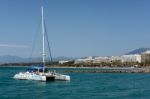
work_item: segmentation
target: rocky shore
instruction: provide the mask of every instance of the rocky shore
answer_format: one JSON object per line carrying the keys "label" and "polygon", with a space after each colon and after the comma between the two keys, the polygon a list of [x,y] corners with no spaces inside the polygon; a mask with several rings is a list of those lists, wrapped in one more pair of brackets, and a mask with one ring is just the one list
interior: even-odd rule
{"label": "rocky shore", "polygon": [[87,67],[89,68],[83,67],[85,68],[75,68],[77,69],[73,68],[75,69],[60,70],[60,71],[70,73],[150,73],[150,67],[135,68],[131,67],[126,67],[128,68],[124,67],[120,67],[114,68],[116,67],[112,68],[114,67],[108,68],[104,68],[106,67],[100,68],[92,68],[94,67],[91,68]]}

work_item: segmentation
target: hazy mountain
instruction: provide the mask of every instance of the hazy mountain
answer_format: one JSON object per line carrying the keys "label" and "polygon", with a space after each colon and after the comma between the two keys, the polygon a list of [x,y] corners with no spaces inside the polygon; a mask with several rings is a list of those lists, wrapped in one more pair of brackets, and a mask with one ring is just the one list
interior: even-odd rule
{"label": "hazy mountain", "polygon": [[138,48],[140,49],[136,49],[128,53],[126,53],[126,55],[133,54],[141,54],[146,51],[149,50],[150,50],[150,48]]}
{"label": "hazy mountain", "polygon": [[61,57],[57,57],[53,58],[54,61],[65,60],[73,60],[77,58],[68,57],[62,56]]}
{"label": "hazy mountain", "polygon": [[22,62],[27,61],[27,59],[16,56],[6,55],[4,56],[0,56],[0,63],[9,63]]}
{"label": "hazy mountain", "polygon": [[[24,58],[16,56],[6,55],[4,56],[0,56],[0,64],[7,63],[15,63],[22,62],[26,63],[31,62],[38,62],[42,61],[42,58],[36,57],[28,59],[30,58]],[[66,60],[73,60],[76,58],[61,56],[63,57],[59,57],[53,58],[53,61]],[[49,61],[48,57],[46,60],[47,61]]]}

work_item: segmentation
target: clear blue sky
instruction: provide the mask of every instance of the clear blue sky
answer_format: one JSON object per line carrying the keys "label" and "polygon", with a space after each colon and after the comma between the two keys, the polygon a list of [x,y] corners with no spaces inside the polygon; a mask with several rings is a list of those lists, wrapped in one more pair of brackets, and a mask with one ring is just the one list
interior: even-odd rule
{"label": "clear blue sky", "polygon": [[39,32],[41,14],[40,9],[41,5],[45,6],[44,7],[45,16],[47,31],[49,36],[50,42],[52,49],[52,54],[54,57],[63,56],[80,57],[92,55],[93,56],[99,56],[120,55],[137,48],[144,47],[150,47],[150,0],[0,0],[0,55],[14,55],[24,57],[28,57],[31,51],[33,41],[36,32]]}

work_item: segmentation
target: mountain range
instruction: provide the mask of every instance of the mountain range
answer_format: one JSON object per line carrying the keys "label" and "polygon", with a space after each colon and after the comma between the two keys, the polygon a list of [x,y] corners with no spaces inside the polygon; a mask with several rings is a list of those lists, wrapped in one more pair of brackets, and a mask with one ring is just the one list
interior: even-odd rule
{"label": "mountain range", "polygon": [[136,49],[130,52],[126,53],[126,55],[135,54],[141,54],[146,51],[149,50],[150,50],[150,48],[138,48],[140,49]]}

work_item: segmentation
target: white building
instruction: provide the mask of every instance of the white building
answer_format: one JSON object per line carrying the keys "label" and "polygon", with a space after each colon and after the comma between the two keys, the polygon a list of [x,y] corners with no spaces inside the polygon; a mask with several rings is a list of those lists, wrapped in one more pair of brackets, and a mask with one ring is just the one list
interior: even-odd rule
{"label": "white building", "polygon": [[124,62],[136,62],[141,63],[141,55],[135,54],[133,55],[123,55],[121,56],[121,60],[122,64]]}
{"label": "white building", "polygon": [[95,57],[95,60],[94,58],[93,63],[103,63],[101,62],[110,63],[116,61],[120,61],[121,60],[120,56],[111,56],[107,57]]}
{"label": "white building", "polygon": [[121,57],[119,56],[111,56],[110,59],[112,62],[115,61],[121,61]]}
{"label": "white building", "polygon": [[58,64],[63,64],[68,62],[70,61],[66,61],[62,60],[58,62],[60,63]]}
{"label": "white building", "polygon": [[104,57],[98,56],[100,57],[96,57],[93,59],[93,63],[99,63],[106,62],[110,62],[110,58],[108,57]]}
{"label": "white building", "polygon": [[91,56],[88,57],[83,59],[79,59],[75,60],[75,64],[84,63],[92,62],[93,61],[93,57]]}
{"label": "white building", "polygon": [[147,51],[141,54],[141,62],[145,64],[150,64],[150,51],[148,49]]}

